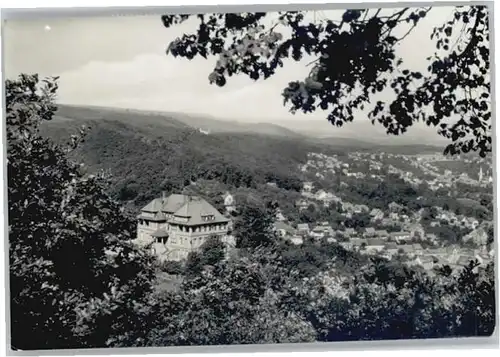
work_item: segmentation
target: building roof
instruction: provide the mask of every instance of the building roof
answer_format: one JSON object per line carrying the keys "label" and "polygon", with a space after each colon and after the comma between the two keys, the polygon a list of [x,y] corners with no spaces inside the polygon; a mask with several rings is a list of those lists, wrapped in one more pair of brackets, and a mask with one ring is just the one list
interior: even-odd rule
{"label": "building roof", "polygon": [[[173,213],[173,218],[169,219],[169,223],[187,225],[193,226],[198,225],[202,225],[208,223],[226,223],[230,221],[209,203],[201,197],[193,196],[187,196],[188,198],[184,202],[184,204]],[[185,219],[187,218],[187,222],[184,222],[177,220],[178,218]],[[176,204],[181,201],[176,199],[172,201]],[[205,218],[210,217],[208,220]]]}
{"label": "building roof", "polygon": [[385,248],[388,249],[397,249],[398,247],[396,243],[392,242],[386,242],[385,244]]}
{"label": "building roof", "polygon": [[369,227],[365,228],[365,230],[366,232],[371,234],[375,233],[375,229],[372,227]]}
{"label": "building roof", "polygon": [[434,263],[434,259],[431,257],[427,256],[423,256],[418,258],[419,259],[421,263]]}
{"label": "building roof", "polygon": [[381,239],[375,238],[371,238],[373,239],[367,239],[367,245],[370,246],[385,246],[385,241]]}
{"label": "building roof", "polygon": [[407,236],[411,234],[407,232],[393,232],[389,234],[393,237],[403,236]]}
{"label": "building roof", "polygon": [[142,213],[137,216],[137,219],[141,219],[154,222],[165,222],[167,219],[164,213],[160,212],[156,212],[153,217],[145,215]]}
{"label": "building roof", "polygon": [[178,194],[173,194],[167,197],[157,198],[153,200],[140,211],[147,212],[160,212],[160,211],[171,214],[177,211],[183,206],[185,202],[189,200],[190,196],[186,195]]}
{"label": "building roof", "polygon": [[367,244],[367,240],[366,239],[358,238],[351,238],[350,241],[353,245],[360,245],[364,243]]}
{"label": "building roof", "polygon": [[[209,203],[201,197],[178,194],[173,194],[167,197],[157,198],[153,200],[141,210],[143,212],[156,213],[156,219],[166,220],[165,213],[173,215],[173,218],[169,219],[169,223],[188,225],[201,225],[208,222],[202,217],[207,216],[213,216],[209,223],[226,223],[230,221],[219,212]],[[156,220],[150,218],[145,215],[139,215],[140,218],[151,220]],[[179,222],[178,217],[187,221]]]}
{"label": "building roof", "polygon": [[295,232],[295,229],[292,227],[288,225],[283,222],[279,221],[278,221],[274,223],[274,227],[277,229],[281,230],[285,230],[286,232],[293,233]]}
{"label": "building roof", "polygon": [[413,252],[414,250],[414,249],[413,245],[398,245],[397,249],[401,249],[406,253]]}
{"label": "building roof", "polygon": [[376,230],[375,233],[376,235],[383,236],[387,236],[389,235],[387,231],[385,230]]}
{"label": "building roof", "polygon": [[297,229],[302,230],[308,230],[310,229],[308,224],[306,223],[301,223],[303,224],[298,224],[297,227]]}
{"label": "building roof", "polygon": [[457,265],[468,265],[470,261],[474,259],[474,258],[468,256],[462,255],[462,257],[461,255],[457,261]]}
{"label": "building roof", "polygon": [[416,250],[421,250],[423,249],[421,245],[417,243],[415,244],[413,244],[413,248]]}

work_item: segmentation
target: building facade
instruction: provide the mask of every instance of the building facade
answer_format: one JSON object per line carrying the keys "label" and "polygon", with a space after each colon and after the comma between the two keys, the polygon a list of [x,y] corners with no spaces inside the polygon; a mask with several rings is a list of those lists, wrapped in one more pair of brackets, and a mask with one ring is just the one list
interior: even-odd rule
{"label": "building facade", "polygon": [[161,260],[181,260],[186,258],[190,252],[199,248],[204,242],[213,237],[218,237],[225,243],[231,243],[231,239],[228,235],[231,220],[223,215],[209,203],[201,197],[176,194],[168,196],[163,194],[161,198],[155,199],[143,208],[138,216],[137,235],[136,243],[146,246]]}

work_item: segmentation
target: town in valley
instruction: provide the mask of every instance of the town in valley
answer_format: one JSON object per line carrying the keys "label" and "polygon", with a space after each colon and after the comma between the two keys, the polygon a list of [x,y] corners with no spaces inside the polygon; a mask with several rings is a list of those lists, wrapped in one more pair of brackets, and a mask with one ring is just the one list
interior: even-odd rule
{"label": "town in valley", "polygon": [[[486,160],[477,161],[464,158],[447,158],[440,153],[408,155],[384,153],[351,152],[343,159],[325,154],[312,152],[307,155],[308,160],[298,168],[305,178],[311,179],[304,182],[300,193],[301,197],[294,202],[294,208],[298,214],[321,210],[334,211],[339,220],[335,226],[329,220],[321,221],[302,215],[303,219],[293,222],[278,207],[273,224],[277,239],[301,245],[305,239],[339,244],[345,249],[372,256],[379,256],[389,260],[396,259],[409,266],[420,266],[430,274],[434,273],[434,268],[447,265],[456,273],[476,259],[483,268],[494,258],[492,216],[487,214],[480,201],[492,197],[486,193],[493,190],[492,164]],[[214,237],[220,237],[229,250],[235,248],[235,238],[232,234],[232,213],[235,209],[235,199],[228,190],[223,196],[224,201],[223,210],[219,211],[203,197],[178,194],[163,195],[142,208],[138,220],[136,243],[149,248],[161,260],[183,260],[206,241]],[[466,208],[453,208],[437,206],[415,209],[393,201],[383,208],[346,200],[341,191],[333,192],[322,187],[321,183],[327,180],[333,180],[336,175],[350,178],[350,183],[342,182],[340,186],[347,189],[349,184],[366,181],[383,183],[386,175],[394,175],[412,187],[425,186],[428,190],[457,200]],[[472,164],[480,170],[467,173],[460,170]],[[417,202],[427,197],[415,197]],[[266,184],[277,189],[274,183]]]}

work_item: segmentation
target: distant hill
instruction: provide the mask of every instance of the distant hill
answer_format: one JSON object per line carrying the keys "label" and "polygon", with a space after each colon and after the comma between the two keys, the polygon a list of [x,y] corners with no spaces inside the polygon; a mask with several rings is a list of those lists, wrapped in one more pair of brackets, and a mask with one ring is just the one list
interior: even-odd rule
{"label": "distant hill", "polygon": [[77,120],[97,120],[101,119],[114,120],[140,126],[149,125],[157,125],[169,127],[178,127],[200,129],[214,133],[250,133],[291,138],[305,138],[305,136],[297,133],[284,127],[270,123],[242,123],[235,121],[230,121],[218,120],[207,116],[195,115],[180,113],[145,111],[140,110],[87,106],[89,107],[66,105],[59,105],[59,109],[57,114],[58,120],[70,119]]}
{"label": "distant hill", "polygon": [[449,141],[437,134],[437,129],[431,128],[422,123],[417,123],[410,128],[404,135],[396,136],[387,134],[384,127],[379,124],[374,125],[368,120],[356,119],[352,122],[344,124],[341,128],[333,125],[326,120],[310,119],[287,119],[276,123],[307,136],[318,138],[325,141],[343,138],[348,138],[364,144],[379,145],[386,147],[393,146],[418,146],[423,145],[429,147],[437,147],[443,149]]}
{"label": "distant hill", "polygon": [[300,140],[308,143],[361,150],[387,151],[407,154],[425,152],[438,152],[443,150],[445,142],[440,142],[416,139],[415,133],[422,128],[414,128],[414,134],[408,133],[400,137],[388,135],[375,130],[373,126],[360,122],[348,124],[341,128],[337,128],[326,121],[288,120],[279,122],[279,124],[263,122],[256,123],[221,120],[208,116],[180,113],[149,111],[130,109],[87,106],[60,105],[55,121],[67,123],[71,120],[114,120],[142,128],[151,127],[157,129],[161,127],[192,128],[198,130],[200,129],[211,134],[222,133],[242,133],[263,135]]}

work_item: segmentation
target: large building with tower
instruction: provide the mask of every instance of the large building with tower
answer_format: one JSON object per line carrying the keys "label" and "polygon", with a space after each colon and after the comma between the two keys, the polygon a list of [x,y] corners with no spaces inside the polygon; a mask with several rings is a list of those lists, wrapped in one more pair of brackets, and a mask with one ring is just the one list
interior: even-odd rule
{"label": "large building with tower", "polygon": [[160,260],[184,260],[190,252],[199,248],[206,240],[216,236],[220,238],[223,242],[230,243],[229,231],[231,220],[220,212],[202,197],[179,194],[173,194],[168,197],[164,192],[161,197],[153,200],[143,208],[138,216],[137,235],[136,242],[143,246],[147,246]]}

